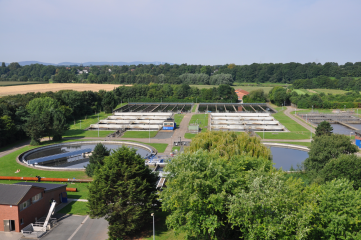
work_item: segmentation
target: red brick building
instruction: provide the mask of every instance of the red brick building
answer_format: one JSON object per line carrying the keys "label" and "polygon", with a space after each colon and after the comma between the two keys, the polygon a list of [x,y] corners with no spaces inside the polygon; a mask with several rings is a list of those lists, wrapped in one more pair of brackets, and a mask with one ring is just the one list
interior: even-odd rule
{"label": "red brick building", "polygon": [[249,92],[241,89],[236,89],[235,91],[238,97],[238,102],[244,103],[243,102],[243,98],[244,96],[249,94]]}
{"label": "red brick building", "polygon": [[26,226],[47,214],[50,208],[50,204],[52,200],[55,200],[58,204],[62,202],[66,196],[66,185],[62,184],[35,183],[27,182],[20,182],[22,183],[10,184],[0,184],[0,231],[14,231],[19,232]]}

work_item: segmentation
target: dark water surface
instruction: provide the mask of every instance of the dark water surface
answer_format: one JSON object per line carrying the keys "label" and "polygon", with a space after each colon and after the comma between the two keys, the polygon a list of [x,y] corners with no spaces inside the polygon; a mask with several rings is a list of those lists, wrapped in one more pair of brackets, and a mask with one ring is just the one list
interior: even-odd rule
{"label": "dark water surface", "polygon": [[282,167],[283,170],[286,171],[290,170],[290,169],[292,165],[294,169],[297,169],[297,165],[301,165],[303,161],[307,158],[308,158],[308,153],[304,151],[292,149],[276,147],[270,147],[270,149],[272,153],[273,158],[273,162],[275,163],[274,167],[278,169]]}
{"label": "dark water surface", "polygon": [[[56,146],[35,152],[27,156],[25,160],[29,160],[47,156],[64,153],[79,150],[86,149],[90,148],[92,152],[97,144],[93,143],[86,144],[82,143],[83,144],[76,144]],[[89,162],[88,158],[83,157],[79,156],[75,157],[57,160],[56,162],[52,162],[44,164],[46,166],[52,166],[72,168],[81,168],[86,166]],[[137,152],[140,156],[145,157],[151,153],[146,149],[134,146],[127,146],[137,150]],[[121,147],[123,144],[113,144],[103,143],[107,149],[115,150]]]}

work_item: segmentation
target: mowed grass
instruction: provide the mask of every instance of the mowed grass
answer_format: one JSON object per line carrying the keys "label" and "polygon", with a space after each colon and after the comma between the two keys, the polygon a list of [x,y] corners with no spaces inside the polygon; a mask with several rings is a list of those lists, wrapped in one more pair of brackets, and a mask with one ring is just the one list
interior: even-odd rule
{"label": "mowed grass", "polygon": [[270,87],[256,86],[238,86],[233,88],[237,89],[241,89],[245,90],[249,92],[256,90],[261,89],[266,93],[268,94],[272,89],[274,87]]}
{"label": "mowed grass", "polygon": [[[88,187],[89,183],[79,183],[61,182],[55,182],[41,181],[41,183],[60,184],[67,184],[67,187],[70,188],[77,188],[78,191],[76,192],[67,192],[68,198],[77,199],[87,199],[89,194]],[[23,181],[5,180],[0,180],[0,183],[5,184],[12,184],[20,182],[25,182]],[[32,182],[34,181],[30,181],[28,182]]]}
{"label": "mowed grass", "polygon": [[167,148],[168,144],[162,143],[150,143],[135,141],[125,141],[128,142],[134,142],[142,144],[151,146],[155,148],[159,153],[164,153],[165,149]]}
{"label": "mowed grass", "polygon": [[[98,137],[98,131],[94,130],[67,130],[64,134],[63,138],[64,137],[74,137],[78,138],[89,137]],[[99,137],[105,137],[112,133],[116,132],[114,131],[99,131]]]}
{"label": "mowed grass", "polygon": [[[39,174],[41,177],[56,178],[69,178],[84,179],[88,179],[84,171],[48,171],[35,169],[26,167],[17,163],[15,158],[22,153],[29,150],[39,147],[40,146],[26,146],[9,154],[0,158],[0,176],[7,176],[30,177],[34,177]],[[50,141],[42,142],[41,146],[52,144],[62,143],[69,142],[74,142],[74,140],[64,140],[59,142]],[[16,169],[20,169],[20,173],[15,173]]]}
{"label": "mowed grass", "polygon": [[[194,124],[198,123],[200,128],[201,128],[201,132],[205,132],[207,131],[208,121],[208,114],[194,114],[191,119],[189,123],[190,124]],[[194,133],[185,133],[184,137],[187,139],[191,139],[195,137],[198,134]]]}
{"label": "mowed grass", "polygon": [[259,135],[262,139],[264,134],[265,139],[291,139],[295,140],[306,139],[311,138],[311,134],[310,131],[305,128],[284,114],[282,110],[277,113],[273,114],[273,117],[277,120],[289,130],[290,132],[257,132],[258,136]]}
{"label": "mowed grass", "polygon": [[195,103],[192,109],[192,112],[195,112],[197,108],[198,105],[200,105],[196,103],[196,105]]}
{"label": "mowed grass", "polygon": [[300,95],[302,95],[306,94],[304,90],[305,89],[294,89],[293,91]]}
{"label": "mowed grass", "polygon": [[[69,125],[69,130],[80,130],[88,128],[91,124],[95,124],[98,123],[98,114],[92,114],[94,115],[89,115],[83,118],[84,119],[79,119],[74,122],[70,122],[72,123]],[[100,112],[99,115],[99,120],[102,120],[108,118],[106,117],[113,115],[110,113]]]}
{"label": "mowed grass", "polygon": [[[312,109],[303,109],[301,110],[293,111],[290,113],[294,115],[296,111],[297,114],[301,113],[299,114],[305,114],[312,113]],[[314,109],[314,111],[313,109],[314,113],[318,112],[319,113],[332,114],[333,109]]]}
{"label": "mowed grass", "polygon": [[183,118],[184,118],[185,114],[176,114],[175,113],[174,118],[177,128],[179,128],[180,125]]}
{"label": "mowed grass", "polygon": [[122,138],[149,138],[149,134],[150,134],[150,138],[152,138],[156,136],[158,132],[159,131],[149,131],[151,132],[147,131],[127,131],[123,134]]}
{"label": "mowed grass", "polygon": [[63,208],[59,211],[57,212],[60,213],[66,214],[81,215],[88,215],[89,209],[87,205],[89,203],[85,202],[70,202]]}
{"label": "mowed grass", "polygon": [[114,108],[117,109],[124,106],[128,104],[129,103],[121,103],[119,104]]}

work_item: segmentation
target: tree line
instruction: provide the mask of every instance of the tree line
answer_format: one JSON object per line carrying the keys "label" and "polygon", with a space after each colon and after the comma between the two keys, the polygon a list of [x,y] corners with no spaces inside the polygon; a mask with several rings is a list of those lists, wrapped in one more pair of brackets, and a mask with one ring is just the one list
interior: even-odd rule
{"label": "tree line", "polygon": [[338,89],[350,91],[349,90],[361,91],[361,78],[353,77],[342,77],[338,79],[336,78],[332,78],[325,76],[321,75],[323,76],[318,76],[317,78],[307,79],[299,79],[294,81],[292,85],[294,89],[315,89],[319,88],[326,89]]}
{"label": "tree line", "polygon": [[156,189],[156,174],[152,175],[150,170],[135,151],[125,147],[118,149],[110,155],[98,145],[98,153],[105,152],[104,157],[96,156],[100,163],[94,166],[93,182],[89,185],[89,213],[91,217],[104,217],[109,223],[108,239],[120,239],[132,236],[140,231],[142,227],[151,221],[151,213],[155,213],[156,220],[162,210],[167,213],[166,224],[169,230],[188,239],[360,239],[361,226],[359,222],[361,198],[360,179],[361,158],[352,154],[358,150],[346,136],[332,134],[328,126],[322,124],[312,142],[309,157],[305,162],[306,172],[297,172],[290,176],[281,169],[274,169],[270,150],[262,144],[258,138],[250,136],[246,133],[237,134],[233,132],[212,131],[198,134],[185,152],[168,161],[165,169],[167,181],[161,192]]}
{"label": "tree line", "polygon": [[294,62],[288,63],[254,63],[250,65],[239,65],[231,64],[207,66],[201,65],[176,64],[172,65],[166,63],[161,65],[147,64],[116,66],[92,66],[88,67],[80,66],[47,66],[39,64],[34,64],[22,66],[15,62],[8,65],[8,67],[4,62],[0,68],[0,81],[37,81],[67,83],[75,82],[94,83],[144,84],[157,83],[181,84],[182,83],[204,85],[232,84],[235,82],[254,82],[261,83],[265,82],[284,83],[290,83],[300,79],[313,79],[322,76],[331,77],[337,79],[353,77],[361,77],[361,62],[352,63],[348,62],[343,65],[332,62],[328,62],[324,64],[312,62],[303,64]]}
{"label": "tree line", "polygon": [[0,147],[28,136],[32,139],[32,144],[38,144],[41,137],[51,136],[55,140],[59,140],[67,128],[68,123],[88,115],[103,111],[110,114],[116,107],[120,103],[129,101],[134,102],[197,102],[237,102],[237,97],[233,88],[228,85],[223,84],[209,89],[200,89],[184,84],[179,85],[161,84],[137,85],[129,87],[124,86],[116,88],[112,91],[108,91],[100,90],[99,92],[87,91],[80,92],[69,90],[64,90],[56,92],[17,94],[0,98]]}

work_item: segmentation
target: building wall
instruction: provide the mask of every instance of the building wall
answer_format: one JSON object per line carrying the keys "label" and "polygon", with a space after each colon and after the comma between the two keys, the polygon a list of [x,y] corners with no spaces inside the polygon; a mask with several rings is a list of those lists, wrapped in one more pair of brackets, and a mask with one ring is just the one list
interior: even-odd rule
{"label": "building wall", "polygon": [[[4,225],[3,220],[6,219],[11,220],[15,220],[15,231],[19,232],[25,227],[31,223],[35,223],[35,218],[38,219],[47,215],[49,211],[50,207],[50,203],[52,199],[56,201],[58,206],[61,202],[60,197],[59,197],[62,192],[66,192],[66,186],[61,188],[50,192],[43,193],[43,198],[36,202],[31,204],[30,206],[23,210],[19,212],[19,205],[24,202],[31,198],[37,194],[44,191],[43,189],[34,187],[30,189],[30,190],[20,202],[18,206],[13,205],[11,208],[10,205],[0,205],[0,231],[4,231]],[[23,219],[23,224],[20,224],[20,219]]]}
{"label": "building wall", "polygon": [[0,231],[4,231],[4,221],[2,220],[15,220],[15,231],[19,231],[19,227],[18,210],[18,206],[14,205],[0,205]]}

